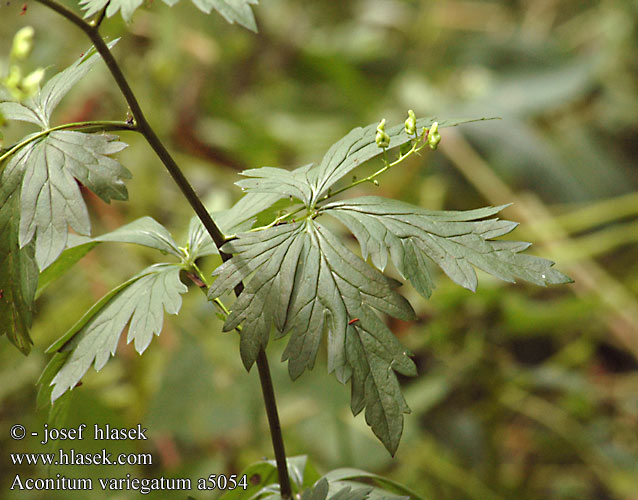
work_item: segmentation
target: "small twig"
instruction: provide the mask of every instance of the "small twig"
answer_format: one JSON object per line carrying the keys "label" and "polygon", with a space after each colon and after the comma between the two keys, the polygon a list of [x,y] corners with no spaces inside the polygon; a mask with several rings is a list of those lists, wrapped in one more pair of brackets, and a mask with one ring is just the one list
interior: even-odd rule
{"label": "small twig", "polygon": [[91,24],[98,30],[100,26],[106,16],[106,13],[108,8],[110,4],[110,0],[109,0],[101,11],[98,15],[92,22]]}

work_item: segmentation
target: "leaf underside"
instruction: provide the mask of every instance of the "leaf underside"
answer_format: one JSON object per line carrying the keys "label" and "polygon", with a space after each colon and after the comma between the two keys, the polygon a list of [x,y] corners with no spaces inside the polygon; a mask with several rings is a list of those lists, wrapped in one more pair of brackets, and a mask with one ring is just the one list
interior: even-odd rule
{"label": "leaf underside", "polygon": [[[243,171],[241,175],[248,177],[235,183],[247,193],[231,209],[221,215],[220,221],[227,234],[238,231],[241,226],[261,212],[281,199],[290,197],[300,200],[306,207],[313,207],[329,194],[332,187],[352,171],[366,162],[380,156],[383,152],[375,143],[376,123],[363,127],[357,127],[332,146],[317,165],[306,165],[291,171],[275,167],[264,167]],[[413,138],[407,135],[402,125],[389,128],[387,132],[391,139],[389,149],[395,148],[408,144]],[[460,119],[439,121],[439,128],[453,127],[466,123],[493,119],[481,118],[479,119]],[[417,128],[430,127],[436,118],[424,118],[417,120]]]}
{"label": "leaf underside", "polygon": [[6,169],[16,169],[21,175],[20,246],[25,246],[35,238],[35,255],[40,269],[45,269],[59,256],[66,246],[70,226],[77,234],[90,235],[90,223],[87,209],[78,182],[92,190],[105,201],[127,199],[127,192],[122,179],[130,178],[130,173],[115,160],[106,156],[120,151],[126,146],[111,135],[93,135],[72,131],[52,132],[22,148],[9,162]]}
{"label": "leaf underside", "polygon": [[218,277],[209,290],[212,299],[232,290],[242,280],[246,288],[236,301],[223,329],[229,331],[243,323],[240,339],[240,353],[247,370],[251,367],[261,349],[266,347],[273,323],[280,336],[292,333],[282,358],[288,361],[289,373],[293,379],[314,366],[323,333],[327,331],[328,351],[328,367],[342,383],[351,382],[352,391],[351,408],[355,416],[365,408],[366,421],[391,453],[395,453],[402,431],[404,413],[410,412],[401,394],[395,372],[410,376],[417,372],[407,352],[377,315],[375,310],[405,320],[414,319],[414,313],[408,302],[393,289],[399,284],[372,268],[351,252],[329,231],[316,221],[308,220],[302,223],[284,225],[253,233],[247,233],[226,244],[222,250],[235,255],[214,272]]}
{"label": "leaf underside", "polygon": [[554,262],[538,257],[519,253],[531,246],[526,242],[492,240],[511,232],[518,223],[497,219],[477,220],[492,216],[502,210],[504,206],[457,212],[443,211],[429,211],[407,203],[380,197],[362,197],[328,204],[322,207],[323,212],[341,221],[359,241],[364,259],[370,256],[373,264],[382,271],[386,268],[389,253],[394,265],[404,279],[408,279],[422,296],[429,297],[433,287],[426,262],[432,260],[456,283],[475,292],[477,285],[476,267],[507,282],[513,282],[518,278],[539,285],[567,283],[571,281],[567,276],[552,268]]}
{"label": "leaf underside", "polygon": [[89,217],[77,182],[82,183],[106,201],[126,198],[127,194],[122,180],[131,176],[118,162],[106,156],[120,151],[125,145],[111,136],[90,135],[71,131],[51,131],[49,124],[52,112],[63,97],[94,65],[100,59],[94,50],[89,50],[72,65],[48,80],[37,95],[22,103],[11,101],[7,93],[0,94],[0,113],[8,120],[24,121],[37,125],[42,132],[29,135],[16,147],[0,167],[0,278],[0,334],[5,334],[26,355],[32,343],[29,334],[38,282],[38,269],[43,270],[57,258],[66,246],[69,226],[79,233],[89,234]]}
{"label": "leaf underside", "polygon": [[70,335],[65,335],[66,342],[59,349],[60,353],[65,354],[71,351],[52,381],[53,389],[51,395],[52,402],[78,383],[93,363],[96,372],[100,370],[115,353],[121,333],[128,324],[127,343],[134,342],[136,351],[141,354],[146,350],[154,335],[159,335],[162,329],[164,313],[177,314],[181,306],[181,295],[188,290],[179,278],[180,266],[171,264],[151,266],[111,294],[107,295],[103,301],[99,302],[69,331]]}
{"label": "leaf underside", "polygon": [[[193,4],[204,13],[208,14],[214,9],[227,20],[231,25],[236,22],[250,30],[256,32],[257,30],[255,19],[250,5],[256,5],[259,0],[192,0]],[[111,17],[119,11],[126,22],[130,22],[133,14],[143,3],[143,0],[81,0],[80,5],[85,12],[85,17],[90,17],[99,13],[106,7],[106,16]],[[167,5],[172,6],[176,4],[179,0],[163,0]]]}
{"label": "leaf underside", "polygon": [[[376,123],[363,128],[356,128],[330,148],[320,164],[305,166],[292,171],[270,167],[248,170],[242,173],[246,178],[235,183],[248,193],[223,217],[229,226],[245,224],[263,210],[266,202],[273,203],[284,198],[296,200],[306,208],[305,220],[297,223],[293,221],[266,229],[240,234],[223,248],[232,258],[216,270],[217,279],[210,288],[210,297],[215,298],[231,290],[242,280],[246,288],[233,305],[224,326],[225,331],[241,326],[240,351],[246,368],[250,368],[261,349],[265,349],[273,324],[279,337],[291,333],[284,355],[292,379],[313,366],[323,334],[327,332],[328,368],[343,383],[350,381],[352,389],[351,406],[355,414],[366,408],[366,421],[391,453],[395,451],[401,435],[403,416],[409,410],[401,394],[395,374],[413,375],[415,371],[406,351],[377,316],[378,311],[404,320],[413,317],[411,306],[393,289],[398,285],[382,274],[390,258],[403,278],[409,280],[420,294],[429,298],[435,285],[428,270],[433,261],[457,284],[474,291],[477,286],[476,267],[510,283],[517,278],[541,285],[571,282],[570,278],[552,268],[552,261],[519,253],[529,247],[528,243],[494,240],[514,230],[517,224],[491,217],[505,207],[490,207],[462,212],[430,211],[405,203],[378,197],[365,197],[325,204],[333,186],[361,164],[383,154],[375,141]],[[359,241],[364,260],[353,254],[315,219],[322,214],[330,215],[344,224]],[[412,140],[401,125],[389,128],[390,148],[407,146]],[[477,120],[449,120],[439,122],[441,128]],[[430,127],[434,118],[418,119],[417,128]],[[369,257],[374,268],[363,262]]]}
{"label": "leaf underside", "polygon": [[57,259],[66,246],[70,227],[78,234],[87,235],[91,232],[88,212],[78,184],[86,186],[106,202],[127,199],[127,191],[123,180],[131,177],[130,172],[109,156],[119,152],[127,146],[114,136],[101,134],[88,134],[77,131],[63,130],[51,131],[49,123],[53,110],[64,96],[94,65],[100,57],[91,50],[68,68],[49,79],[37,95],[23,103],[11,102],[0,102],[0,111],[9,119],[29,122],[41,127],[41,132],[25,137],[20,148],[9,157],[2,174],[3,186],[11,175],[13,190],[19,190],[20,209],[19,222],[19,247],[23,248],[35,239],[35,258],[41,271]]}

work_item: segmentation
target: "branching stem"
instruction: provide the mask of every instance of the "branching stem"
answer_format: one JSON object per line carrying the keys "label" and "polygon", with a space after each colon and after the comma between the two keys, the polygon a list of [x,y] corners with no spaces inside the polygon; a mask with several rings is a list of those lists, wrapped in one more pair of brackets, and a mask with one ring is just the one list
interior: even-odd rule
{"label": "branching stem", "polygon": [[[218,249],[223,260],[227,260],[232,256],[220,250],[227,239],[211,216],[173,158],[148,122],[135,96],[119,66],[98,30],[99,23],[91,24],[70,10],[53,0],[35,0],[66,18],[86,33],[101,56],[128,104],[135,121],[135,129],[142,134],[162,162],[206,229]],[[283,499],[287,500],[293,497],[286,462],[285,451],[268,362],[263,348],[257,358],[257,363],[264,400],[269,423],[280,483],[280,493]],[[244,289],[241,283],[234,289],[237,295]]]}

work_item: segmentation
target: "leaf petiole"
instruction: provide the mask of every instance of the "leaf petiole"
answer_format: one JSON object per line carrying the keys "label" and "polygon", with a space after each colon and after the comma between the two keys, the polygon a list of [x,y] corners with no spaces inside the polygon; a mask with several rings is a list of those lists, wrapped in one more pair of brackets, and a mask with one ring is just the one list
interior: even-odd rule
{"label": "leaf petiole", "polygon": [[5,153],[0,156],[0,165],[19,150],[32,142],[36,141],[48,135],[52,132],[63,130],[70,130],[79,131],[87,133],[97,132],[118,131],[125,130],[136,131],[135,125],[128,122],[116,121],[87,121],[85,122],[77,122],[65,124],[50,128],[37,133],[30,136],[26,139],[10,147]]}

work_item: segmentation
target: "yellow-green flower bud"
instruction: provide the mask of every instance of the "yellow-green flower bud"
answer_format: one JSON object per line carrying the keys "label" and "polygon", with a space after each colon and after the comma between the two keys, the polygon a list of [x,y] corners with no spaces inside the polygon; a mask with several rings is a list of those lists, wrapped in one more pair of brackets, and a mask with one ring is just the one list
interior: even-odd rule
{"label": "yellow-green flower bud", "polygon": [[12,49],[10,54],[11,60],[24,60],[29,54],[33,46],[34,29],[30,26],[25,26],[14,35]]}
{"label": "yellow-green flower bud", "polygon": [[11,94],[15,100],[20,100],[22,97],[22,92],[20,86],[22,78],[22,73],[19,66],[15,65],[11,65],[8,73],[4,80],[1,82],[7,89]]}
{"label": "yellow-green flower bud", "polygon": [[376,131],[375,141],[377,146],[384,149],[388,147],[390,143],[390,139],[389,135],[385,131],[385,126],[386,120],[382,119],[378,125]]}
{"label": "yellow-green flower bud", "polygon": [[40,83],[43,78],[45,73],[45,69],[39,68],[28,75],[23,79],[22,84],[22,88],[26,97],[30,97],[37,93],[40,87]]}
{"label": "yellow-green flower bud", "polygon": [[441,140],[441,136],[438,130],[438,122],[434,122],[431,127],[428,134],[428,143],[431,149],[433,150],[437,149],[437,147]]}
{"label": "yellow-green flower bud", "polygon": [[416,118],[415,114],[413,110],[408,110],[408,117],[405,121],[405,129],[407,134],[410,135],[414,135],[416,131]]}

